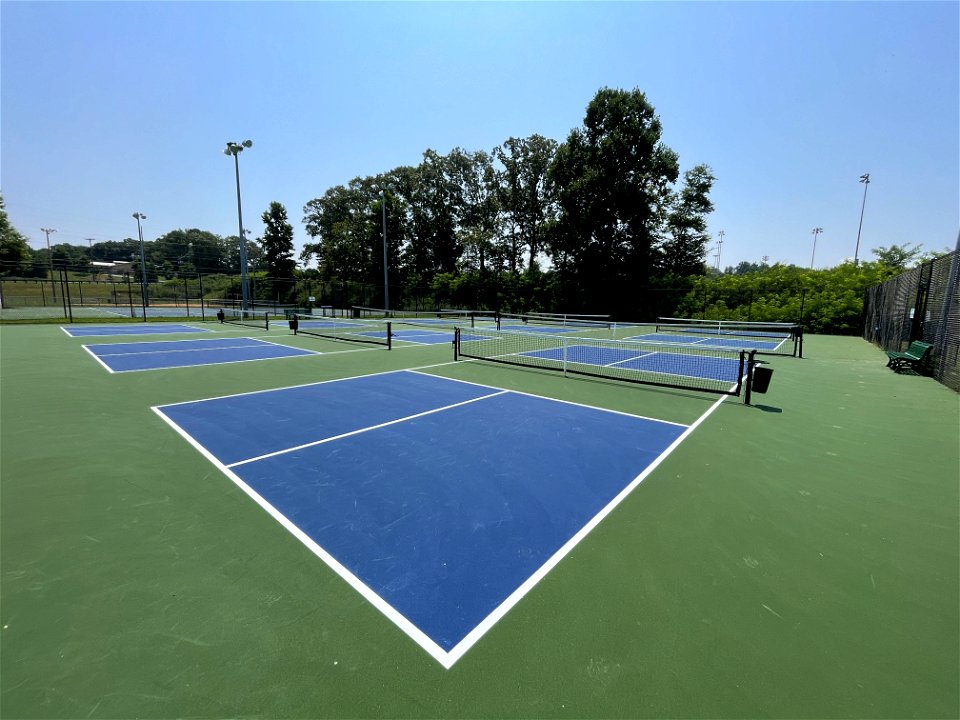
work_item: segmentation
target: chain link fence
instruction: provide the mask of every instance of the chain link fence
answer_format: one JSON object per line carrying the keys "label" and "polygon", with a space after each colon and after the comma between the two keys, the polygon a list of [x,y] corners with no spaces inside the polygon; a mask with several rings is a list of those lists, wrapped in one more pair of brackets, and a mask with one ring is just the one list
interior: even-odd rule
{"label": "chain link fence", "polygon": [[864,306],[864,338],[887,351],[904,351],[911,341],[921,341],[933,344],[929,366],[933,378],[960,393],[960,280],[960,248],[952,253],[916,267],[867,290]]}

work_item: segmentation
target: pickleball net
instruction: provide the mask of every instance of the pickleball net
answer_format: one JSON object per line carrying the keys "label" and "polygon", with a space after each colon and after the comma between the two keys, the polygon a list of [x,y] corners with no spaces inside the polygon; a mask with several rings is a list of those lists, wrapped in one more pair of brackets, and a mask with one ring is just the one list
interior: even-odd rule
{"label": "pickleball net", "polygon": [[353,306],[353,316],[358,319],[390,320],[395,324],[443,329],[452,329],[456,327],[474,327],[476,311],[466,310],[391,310],[362,306]]}
{"label": "pickleball net", "polygon": [[372,320],[353,318],[338,318],[319,316],[311,314],[298,314],[290,319],[290,326],[296,335],[308,335],[324,339],[355,343],[385,346],[388,350],[392,348],[392,327],[390,322],[381,320]]}
{"label": "pickleball net", "polygon": [[223,322],[232,324],[269,330],[269,314],[263,311],[247,310],[235,307],[222,307],[223,315]]}
{"label": "pickleball net", "polygon": [[611,379],[629,382],[739,396],[750,367],[749,360],[751,353],[747,350],[669,344],[665,343],[606,339],[504,331],[476,327],[471,329],[458,329],[455,334],[455,359],[467,358]]}
{"label": "pickleball net", "polygon": [[679,342],[689,342],[695,337],[698,344],[709,345],[738,344],[746,349],[755,348],[758,354],[783,355],[803,358],[803,341],[804,329],[802,325],[785,322],[758,322],[719,320],[705,320],[659,317],[656,324],[656,332],[661,339],[669,342],[672,335]]}
{"label": "pickleball net", "polygon": [[529,326],[556,326],[572,328],[593,329],[611,329],[614,325],[610,315],[566,314],[531,312],[529,313],[500,313],[497,318],[500,326],[505,327],[512,326],[516,327]]}

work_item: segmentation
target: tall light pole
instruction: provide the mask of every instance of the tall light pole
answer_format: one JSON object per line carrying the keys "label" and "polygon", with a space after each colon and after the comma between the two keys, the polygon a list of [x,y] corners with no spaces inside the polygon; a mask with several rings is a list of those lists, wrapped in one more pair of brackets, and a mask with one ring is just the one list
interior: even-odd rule
{"label": "tall light pole", "polygon": [[716,268],[719,273],[721,266],[720,261],[723,238],[726,234],[724,230],[720,230],[718,233],[717,248],[716,261],[717,265]]}
{"label": "tall light pole", "polygon": [[141,221],[146,219],[145,215],[139,212],[136,212],[131,215],[137,220],[140,249],[141,279],[141,286],[142,302],[144,313],[144,320],[146,320],[146,309],[149,304],[146,272],[145,263],[144,244]]}
{"label": "tall light pole", "polygon": [[814,267],[814,262],[816,247],[817,239],[818,235],[823,232],[823,228],[819,227],[815,227],[812,231],[814,237],[813,246],[813,252],[811,258],[811,269],[815,268]]}
{"label": "tall light pole", "polygon": [[49,273],[52,291],[53,291],[53,298],[56,299],[56,285],[54,281],[53,271],[52,252],[49,239],[50,233],[54,233],[58,230],[51,228],[41,228],[41,231],[45,233],[48,252]]}
{"label": "tall light pole", "polygon": [[237,196],[240,252],[242,305],[242,311],[248,310],[250,305],[250,295],[249,290],[246,245],[246,240],[243,228],[238,156],[246,148],[252,147],[252,141],[248,139],[241,143],[227,142],[224,154],[233,156],[235,160],[236,188]]}
{"label": "tall light pole", "polygon": [[870,177],[869,173],[861,174],[859,181],[864,184],[864,193],[861,213],[860,222],[858,230],[857,241],[855,250],[854,265],[857,266],[858,262],[858,255],[863,218],[864,214],[867,189],[870,182]]}
{"label": "tall light pole", "polygon": [[386,228],[386,201],[385,190],[381,188],[380,192],[382,201],[383,235],[383,254],[384,276],[384,309],[388,311],[390,307],[389,300],[388,271],[387,231]]}

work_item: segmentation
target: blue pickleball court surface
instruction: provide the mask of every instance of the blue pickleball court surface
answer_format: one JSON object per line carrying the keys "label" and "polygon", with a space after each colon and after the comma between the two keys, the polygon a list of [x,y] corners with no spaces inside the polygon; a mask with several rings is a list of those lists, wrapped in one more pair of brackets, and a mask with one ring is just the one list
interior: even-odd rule
{"label": "blue pickleball court surface", "polygon": [[755,336],[747,337],[737,337],[663,333],[649,333],[624,339],[630,340],[676,344],[697,345],[729,349],[758,350],[775,350],[785,343],[787,338],[783,336],[778,337],[771,335],[766,339],[759,339]]}
{"label": "blue pickleball court surface", "polygon": [[317,354],[310,351],[256,339],[241,337],[192,340],[91,344],[83,346],[100,364],[113,373],[175,368],[294,357]]}
{"label": "blue pickleball court surface", "polygon": [[130,324],[75,326],[64,326],[60,328],[70,336],[77,337],[112,336],[143,335],[194,333],[206,333],[210,330],[181,324],[163,323],[145,324]]}
{"label": "blue pickleball court surface", "polygon": [[641,350],[628,347],[600,347],[588,345],[569,345],[571,346],[524,352],[527,356],[561,362],[627,369],[688,378],[699,378],[736,384],[742,368],[739,361],[733,358],[690,355],[678,352]]}
{"label": "blue pickleball court surface", "polygon": [[155,410],[214,461],[332,567],[448,668],[488,628],[499,607],[519,601],[521,586],[535,582],[589,523],[606,512],[688,428],[679,425],[408,371],[398,372],[160,407]]}

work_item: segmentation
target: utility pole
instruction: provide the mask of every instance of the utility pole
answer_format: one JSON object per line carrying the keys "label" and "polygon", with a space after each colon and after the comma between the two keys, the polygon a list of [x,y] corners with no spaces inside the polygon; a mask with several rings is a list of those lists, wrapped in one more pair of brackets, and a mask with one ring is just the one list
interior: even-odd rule
{"label": "utility pole", "polygon": [[48,252],[49,275],[54,299],[56,299],[56,285],[54,281],[53,270],[52,252],[49,237],[51,233],[57,232],[57,230],[52,228],[41,228],[41,231],[45,233]]}

